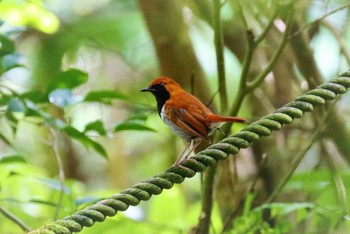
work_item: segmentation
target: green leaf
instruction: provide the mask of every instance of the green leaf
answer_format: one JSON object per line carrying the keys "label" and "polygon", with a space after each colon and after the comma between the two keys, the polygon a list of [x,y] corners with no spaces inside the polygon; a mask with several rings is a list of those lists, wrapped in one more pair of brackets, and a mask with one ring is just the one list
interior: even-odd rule
{"label": "green leaf", "polygon": [[70,70],[60,72],[54,80],[55,81],[51,83],[49,87],[49,91],[51,91],[57,89],[72,89],[82,84],[87,82],[88,78],[88,74],[87,73],[77,69],[68,69]]}
{"label": "green leaf", "polygon": [[9,37],[2,35],[0,35],[0,56],[3,56],[7,54],[10,54],[15,51],[15,48],[14,41],[9,38]]}
{"label": "green leaf", "polygon": [[13,96],[4,94],[1,94],[0,97],[0,106],[5,106],[9,104],[9,102]]}
{"label": "green leaf", "polygon": [[311,209],[315,208],[315,205],[312,203],[304,202],[286,203],[278,202],[274,202],[276,203],[265,204],[261,206],[254,209],[255,211],[262,210],[268,208],[271,210],[271,215],[274,217],[278,215],[278,217],[281,217],[288,214],[298,210],[305,209]]}
{"label": "green leaf", "polygon": [[55,105],[59,107],[64,108],[74,103],[74,97],[71,90],[69,89],[55,89],[48,95],[49,97],[49,101]]}
{"label": "green leaf", "polygon": [[155,132],[155,130],[147,126],[145,122],[143,121],[129,119],[115,126],[114,130],[115,132],[120,131],[130,130],[145,131],[151,131]]}
{"label": "green leaf", "polygon": [[304,172],[294,173],[287,185],[286,188],[291,189],[295,189],[302,190],[304,191],[313,193],[317,191],[321,191],[323,192],[325,188],[331,186],[331,182],[330,173],[326,170],[314,170],[316,171]]}
{"label": "green leaf", "polygon": [[92,91],[87,94],[84,99],[85,102],[102,102],[108,104],[110,104],[112,99],[126,99],[126,96],[123,94],[115,91],[109,90],[94,90],[96,91]]}
{"label": "green leaf", "polygon": [[136,114],[132,115],[132,116],[127,119],[129,120],[135,120],[146,121],[148,119],[149,115],[145,114]]}
{"label": "green leaf", "polygon": [[106,135],[106,131],[104,127],[104,123],[103,125],[102,121],[98,120],[87,124],[85,127],[84,133],[85,133],[89,131],[95,131],[101,135],[105,136]]}
{"label": "green leaf", "polygon": [[15,163],[17,162],[22,163],[26,163],[26,161],[22,155],[7,155],[0,158],[0,164],[9,163]]}
{"label": "green leaf", "polygon": [[107,158],[107,154],[104,148],[98,143],[94,141],[87,136],[83,133],[71,126],[66,124],[65,122],[60,119],[55,118],[50,115],[47,113],[39,109],[38,106],[33,103],[29,101],[27,103],[28,108],[35,112],[36,113],[43,118],[48,125],[65,132],[71,137],[75,139],[81,143],[87,148],[91,147],[92,148],[101,155],[106,158]]}
{"label": "green leaf", "polygon": [[25,117],[25,113],[27,110],[27,109],[22,100],[17,97],[12,97],[9,101],[7,108],[6,115],[7,120],[8,120],[15,124],[10,127],[12,128],[14,133],[16,132],[16,129],[18,121],[19,120],[23,119]]}
{"label": "green leaf", "polygon": [[251,208],[253,204],[254,198],[256,197],[256,193],[249,193],[246,198],[245,201],[243,210],[243,214],[244,216],[248,216],[250,212]]}
{"label": "green leaf", "polygon": [[9,126],[10,126],[13,133],[14,134],[16,134],[17,130],[18,121],[20,121],[13,115],[14,114],[10,112],[6,112],[5,117],[6,115],[6,119],[8,122]]}
{"label": "green leaf", "polygon": [[71,126],[67,126],[62,129],[62,130],[66,132],[69,136],[75,139],[88,148],[90,147],[92,148],[101,155],[105,158],[107,158],[107,154],[104,148],[98,143],[94,141],[88,137],[83,133]]}
{"label": "green leaf", "polygon": [[18,53],[11,53],[13,54],[8,54],[3,57],[1,61],[2,68],[2,72],[5,72],[11,69],[16,67],[20,67],[22,65],[19,63],[20,57]]}
{"label": "green leaf", "polygon": [[47,201],[36,199],[31,199],[27,202],[31,203],[45,205],[51,206],[52,207],[56,207],[57,205],[57,204],[51,201]]}
{"label": "green leaf", "polygon": [[23,102],[23,101],[16,97],[9,99],[8,109],[7,109],[9,113],[18,112],[25,112],[26,108]]}
{"label": "green leaf", "polygon": [[26,92],[20,95],[20,98],[24,100],[25,99],[27,99],[34,103],[40,103],[47,102],[47,98],[46,96],[41,94],[41,93],[34,91],[28,91],[30,92]]}

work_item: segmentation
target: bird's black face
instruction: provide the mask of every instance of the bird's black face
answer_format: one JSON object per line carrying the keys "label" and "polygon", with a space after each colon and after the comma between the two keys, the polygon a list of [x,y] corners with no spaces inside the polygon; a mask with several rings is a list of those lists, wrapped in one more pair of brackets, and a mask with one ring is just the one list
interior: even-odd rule
{"label": "bird's black face", "polygon": [[146,88],[141,89],[141,92],[150,92],[155,96],[157,103],[158,114],[160,115],[161,113],[161,111],[165,103],[170,97],[170,95],[165,86],[163,83],[159,83],[148,87]]}

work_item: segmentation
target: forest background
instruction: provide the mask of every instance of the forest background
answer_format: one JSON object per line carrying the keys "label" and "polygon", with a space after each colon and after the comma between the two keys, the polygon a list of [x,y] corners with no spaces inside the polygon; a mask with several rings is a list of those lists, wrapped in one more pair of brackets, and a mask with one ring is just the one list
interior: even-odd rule
{"label": "forest background", "polygon": [[[154,97],[140,92],[154,77],[165,76],[172,77],[217,113],[243,117],[252,122],[280,107],[311,89],[345,71],[350,67],[350,3],[346,0],[224,0],[181,0],[73,0],[1,0],[0,6],[0,233],[19,233],[37,228],[54,220],[59,219],[161,172],[171,166],[184,147],[182,140],[172,134],[158,116]],[[350,233],[350,174],[349,170],[350,152],[350,97],[345,97],[316,110],[213,167],[205,174],[199,174],[137,206],[82,231],[86,233],[258,233]],[[239,124],[222,129],[227,133],[238,131],[245,126]]]}

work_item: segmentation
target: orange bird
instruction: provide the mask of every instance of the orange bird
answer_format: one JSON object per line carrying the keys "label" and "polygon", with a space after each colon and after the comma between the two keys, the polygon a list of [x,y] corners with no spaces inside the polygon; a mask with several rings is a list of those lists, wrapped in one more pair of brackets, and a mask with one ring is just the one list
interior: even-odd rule
{"label": "orange bird", "polygon": [[149,87],[141,89],[141,92],[150,92],[155,96],[159,115],[165,124],[169,126],[174,133],[178,135],[189,143],[179,158],[177,159],[176,164],[178,164],[189,147],[192,146],[190,150],[186,155],[184,159],[186,159],[192,152],[203,140],[209,143],[211,143],[209,136],[225,122],[245,122],[245,119],[237,117],[224,116],[216,115],[203,104],[199,99],[182,89],[180,85],[172,79],[167,77],[162,77],[154,79],[150,84]]}

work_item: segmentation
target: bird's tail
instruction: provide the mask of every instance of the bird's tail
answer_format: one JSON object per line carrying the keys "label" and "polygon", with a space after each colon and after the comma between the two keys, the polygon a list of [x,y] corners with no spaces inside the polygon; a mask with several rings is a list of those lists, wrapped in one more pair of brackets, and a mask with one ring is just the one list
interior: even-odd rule
{"label": "bird's tail", "polygon": [[237,117],[225,116],[215,115],[211,115],[207,117],[207,120],[211,122],[238,122],[243,123],[247,121],[243,118]]}

